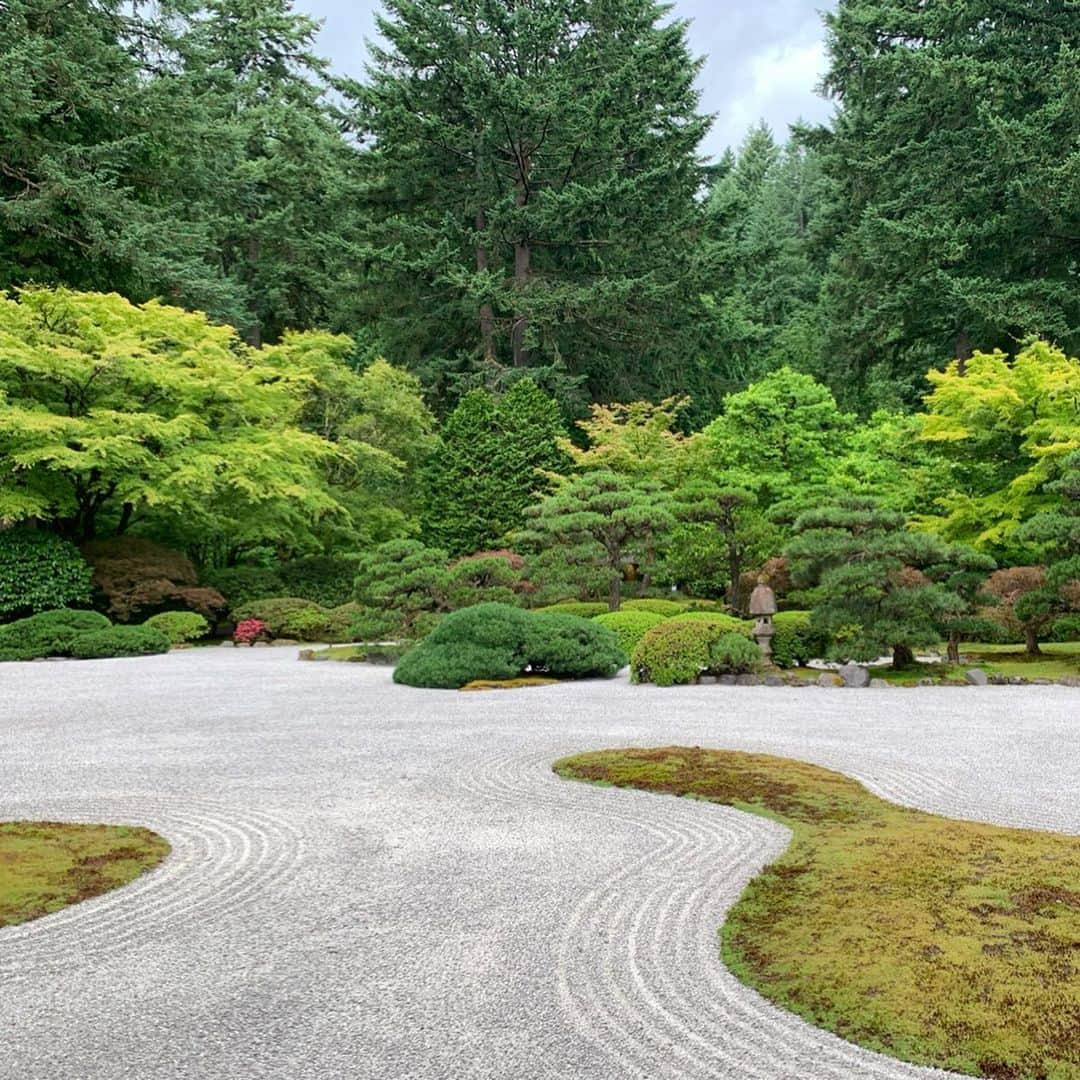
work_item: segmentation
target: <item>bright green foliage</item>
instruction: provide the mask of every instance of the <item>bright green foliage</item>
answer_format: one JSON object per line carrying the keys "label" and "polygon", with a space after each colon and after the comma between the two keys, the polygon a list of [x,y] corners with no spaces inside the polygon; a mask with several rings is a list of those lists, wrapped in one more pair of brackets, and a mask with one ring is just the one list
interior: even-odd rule
{"label": "bright green foliage", "polygon": [[356,626],[357,637],[371,639],[389,635],[419,637],[429,628],[432,618],[470,605],[490,602],[515,603],[519,576],[508,559],[497,556],[459,560],[450,564],[445,550],[426,547],[418,541],[395,541],[380,546],[364,554],[358,562],[355,586],[356,600],[366,611]]}
{"label": "bright green foliage", "polygon": [[661,687],[697,682],[702,675],[733,674],[752,670],[762,663],[759,648],[735,627],[744,625],[729,617],[707,613],[694,613],[664,621],[648,631],[640,641],[631,658],[631,679],[636,682],[652,682]]}
{"label": "bright green foliage", "polygon": [[608,605],[604,602],[594,601],[563,601],[534,609],[539,612],[558,612],[575,615],[584,618],[593,618],[609,611]]}
{"label": "bright green foliage", "polygon": [[0,660],[29,660],[46,657],[71,655],[71,647],[76,637],[83,633],[110,628],[110,622],[105,616],[93,611],[70,610],[61,608],[43,612],[0,626]]}
{"label": "bright green foliage", "polygon": [[871,499],[849,495],[803,513],[795,523],[795,537],[785,549],[793,583],[813,609],[812,626],[832,639],[831,657],[868,661],[892,652],[894,668],[911,663],[915,648],[933,645],[941,640],[944,625],[967,610],[964,599],[941,582],[965,567],[970,557],[981,563],[985,559],[967,549],[952,548],[933,535],[908,531],[900,514],[882,509]]}
{"label": "bright green foliage", "polygon": [[494,547],[511,531],[521,526],[523,512],[536,496],[552,489],[546,473],[565,472],[569,461],[558,443],[564,431],[557,405],[529,379],[521,379],[498,402],[487,391],[475,389],[463,398],[442,427],[440,444],[423,473],[424,510],[422,523],[425,539],[457,556]]}
{"label": "bright green foliage", "polygon": [[665,620],[667,616],[647,610],[630,610],[625,603],[620,611],[608,612],[594,616],[594,621],[611,630],[616,634],[620,648],[628,657],[632,655],[637,645],[648,630]]}
{"label": "bright green foliage", "polygon": [[1048,956],[1069,957],[1080,934],[1080,847],[1074,837],[945,818],[881,800],[851,778],[799,761],[755,754],[671,746],[597,751],[557,761],[553,770],[567,778],[708,800],[781,822],[793,835],[787,850],[752,879],[730,912],[722,931],[723,961],[730,972],[782,1008],[871,1050],[931,1067],[1000,1080],[1072,1080],[1080,1067],[1080,1051],[1072,1023],[1061,1023],[1076,1007],[1075,969],[1069,961],[1051,962]]}
{"label": "bright green foliage", "polygon": [[54,534],[37,530],[15,528],[0,530],[0,621],[69,604],[89,604],[91,570],[74,545]]}
{"label": "bright green foliage", "polygon": [[840,410],[831,392],[811,377],[784,367],[765,376],[742,392],[726,396],[722,414],[703,430],[703,439],[714,469],[721,473],[724,484],[755,493],[764,507],[781,499],[791,498],[800,489],[828,482],[833,462],[842,450],[854,419]]}
{"label": "bright green foliage", "polygon": [[1075,153],[1080,131],[1077,13],[1073,0],[988,5],[984,0],[920,3],[889,0],[844,0],[826,18],[831,65],[824,86],[840,106],[831,130],[817,134],[824,169],[833,187],[827,230],[836,234],[823,307],[829,326],[831,380],[857,386],[875,364],[893,381],[910,382],[946,356],[967,357],[975,346],[993,350],[1036,332],[1075,351],[1080,344],[1080,291],[1076,287],[1077,190]]}
{"label": "bright green foliage", "polygon": [[975,353],[962,368],[956,361],[942,372],[930,372],[933,391],[926,399],[926,412],[921,416],[923,440],[940,449],[940,456],[951,463],[951,489],[939,499],[943,513],[925,520],[949,539],[961,540],[996,554],[1010,554],[1023,561],[1024,553],[1015,551],[1019,527],[1031,516],[1056,504],[1055,495],[1046,487],[1061,475],[1064,459],[1080,447],[1080,361],[1045,343],[1037,342],[1022,349],[1011,362],[1003,353]]}
{"label": "bright green foliage", "polygon": [[413,686],[454,689],[479,679],[504,681],[529,673],[559,678],[610,677],[626,662],[614,633],[590,620],[558,612],[529,612],[503,604],[481,604],[447,615],[427,638],[406,654],[394,672],[394,681]]}
{"label": "bright green foliage", "polygon": [[718,610],[689,610],[671,620],[679,623],[703,621],[718,626],[722,626],[725,632],[739,633],[748,638],[752,639],[753,622],[738,617]]}
{"label": "bright green foliage", "polygon": [[561,569],[566,581],[602,582],[607,588],[610,610],[618,610],[621,599],[621,586],[628,563],[646,567],[654,561],[657,537],[673,523],[667,495],[652,485],[634,482],[610,472],[594,472],[565,482],[563,486],[527,511],[529,526],[520,539],[540,554],[536,564],[555,574]]}
{"label": "bright green foliage", "polygon": [[686,602],[655,598],[635,598],[623,602],[620,610],[633,611],[643,611],[661,615],[666,618],[677,616],[688,610]]}
{"label": "bright green foliage", "polygon": [[207,620],[197,612],[184,611],[161,612],[147,619],[143,625],[158,630],[167,636],[171,645],[178,645],[197,640],[209,634],[210,626]]}
{"label": "bright green foliage", "polygon": [[823,658],[829,653],[830,640],[811,623],[811,612],[790,610],[776,613],[773,617],[775,634],[772,640],[772,658],[777,667],[786,668],[804,665],[811,660]]}
{"label": "bright green foliage", "polygon": [[118,625],[78,634],[73,640],[70,647],[70,656],[81,659],[92,659],[118,657],[129,657],[165,653],[170,649],[170,638],[162,631],[145,625]]}
{"label": "bright green foliage", "polygon": [[257,619],[264,623],[271,637],[295,638],[306,641],[319,641],[325,638],[328,628],[328,612],[320,605],[310,600],[298,597],[279,597],[252,601],[232,610],[230,614],[231,620],[237,623],[250,619]]}
{"label": "bright green foliage", "polygon": [[672,340],[692,339],[701,289],[701,267],[690,251],[702,216],[697,197],[703,174],[697,151],[709,121],[697,113],[696,64],[687,51],[684,22],[666,18],[667,10],[653,0],[596,3],[592,0],[542,0],[514,6],[480,1],[448,5],[436,0],[388,0],[366,86],[355,88],[362,120],[375,145],[365,161],[372,185],[374,274],[366,298],[392,353],[412,363],[435,359],[429,381],[441,380],[470,358],[488,375],[528,366],[587,379],[595,397],[618,397],[626,385],[676,387],[687,365]]}
{"label": "bright green foliage", "polygon": [[24,291],[17,299],[0,299],[0,520],[47,519],[62,533],[78,540],[124,530],[152,515],[156,523],[182,525],[184,532],[225,531],[240,541],[303,534],[320,516],[339,510],[319,474],[319,465],[333,450],[324,440],[289,425],[297,409],[293,389],[261,364],[258,353],[244,349],[231,329],[211,325],[203,316],[152,303],[137,308],[115,295],[82,294],[61,290]]}

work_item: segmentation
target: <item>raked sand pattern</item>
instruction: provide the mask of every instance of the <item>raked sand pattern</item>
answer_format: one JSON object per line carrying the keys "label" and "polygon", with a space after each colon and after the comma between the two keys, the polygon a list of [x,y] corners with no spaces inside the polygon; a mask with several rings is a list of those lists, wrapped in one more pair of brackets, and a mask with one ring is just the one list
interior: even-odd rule
{"label": "raked sand pattern", "polygon": [[608,746],[681,743],[778,753],[845,771],[885,798],[953,816],[1080,833],[1080,699],[1066,687],[934,688],[900,691],[699,687],[664,691],[603,682],[488,694],[413,691],[391,685],[389,671],[348,664],[297,664],[293,650],[203,650],[141,660],[0,665],[0,816],[142,823],[166,835],[174,851],[158,869],[126,888],[23,926],[0,930],[0,1080],[126,1077],[602,1078],[900,1078],[946,1076],[864,1051],[778,1010],[732,978],[719,961],[716,930],[746,882],[787,844],[784,827],[728,808],[563,782],[549,771],[556,756]]}

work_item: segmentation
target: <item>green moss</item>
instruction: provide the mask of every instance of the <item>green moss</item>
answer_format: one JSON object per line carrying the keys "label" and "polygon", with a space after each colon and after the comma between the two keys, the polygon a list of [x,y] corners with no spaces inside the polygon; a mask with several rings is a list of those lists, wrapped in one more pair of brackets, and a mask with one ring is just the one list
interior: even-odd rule
{"label": "green moss", "polygon": [[586,753],[554,763],[563,777],[707,799],[781,821],[795,834],[786,852],[751,882],[721,928],[723,960],[738,977],[781,1006],[849,1040],[911,1062],[1006,1080],[1063,1080],[1080,1075],[1080,905],[1080,843],[1072,837],[953,820],[887,803],[846,776],[800,762],[761,755],[671,747]]}
{"label": "green moss", "polygon": [[163,838],[146,829],[128,826],[91,825],[48,822],[0,822],[0,927],[28,921],[126,884],[158,864],[169,852],[170,846]]}

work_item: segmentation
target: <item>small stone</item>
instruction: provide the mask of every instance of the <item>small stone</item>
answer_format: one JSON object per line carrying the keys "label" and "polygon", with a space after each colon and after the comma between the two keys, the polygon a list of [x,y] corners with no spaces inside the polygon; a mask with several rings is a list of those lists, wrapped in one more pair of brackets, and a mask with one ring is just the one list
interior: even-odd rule
{"label": "small stone", "polygon": [[719,677],[719,684],[730,686],[736,685],[736,677],[730,673]]}
{"label": "small stone", "polygon": [[890,683],[886,680],[879,678],[872,678],[868,686],[873,689],[890,689]]}
{"label": "small stone", "polygon": [[315,658],[315,649],[301,649],[298,655],[298,659],[304,661],[313,661]]}
{"label": "small stone", "polygon": [[922,687],[932,687],[935,685],[935,681],[930,678],[923,678],[918,680],[917,686]]}
{"label": "small stone", "polygon": [[989,679],[985,671],[973,667],[965,672],[965,679],[967,684],[975,686],[985,686],[989,684]]}
{"label": "small stone", "polygon": [[1027,678],[1020,676],[1012,676],[1009,680],[1010,685],[1027,685]]}
{"label": "small stone", "polygon": [[1059,678],[1057,684],[1068,687],[1080,688],[1080,676],[1067,675]]}
{"label": "small stone", "polygon": [[839,673],[844,685],[850,688],[866,688],[870,682],[870,676],[867,669],[850,661],[841,667]]}
{"label": "small stone", "polygon": [[220,642],[220,647],[235,647],[235,643],[232,639],[227,639]]}
{"label": "small stone", "polygon": [[782,676],[774,674],[767,674],[764,679],[763,682],[765,686],[774,687],[782,686],[786,685],[784,678]]}
{"label": "small stone", "polygon": [[736,685],[743,686],[757,686],[761,684],[759,676],[755,674],[741,674],[736,677]]}
{"label": "small stone", "polygon": [[1045,678],[1037,678],[1030,680],[1030,685],[1053,685],[1053,680]]}
{"label": "small stone", "polygon": [[826,688],[830,688],[842,685],[842,681],[835,675],[826,671],[820,675],[817,680],[817,685]]}
{"label": "small stone", "polygon": [[259,647],[266,648],[270,647],[270,642],[261,640],[253,642],[253,647]]}

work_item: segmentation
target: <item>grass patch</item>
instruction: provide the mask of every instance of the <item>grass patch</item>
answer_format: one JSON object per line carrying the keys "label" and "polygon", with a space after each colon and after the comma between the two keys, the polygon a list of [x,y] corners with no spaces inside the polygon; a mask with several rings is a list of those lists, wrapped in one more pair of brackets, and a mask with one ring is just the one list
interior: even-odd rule
{"label": "grass patch", "polygon": [[171,849],[167,841],[143,827],[73,824],[50,822],[0,822],[0,927],[22,923],[122,886],[158,864]]}
{"label": "grass patch", "polygon": [[393,644],[350,644],[334,646],[315,650],[303,650],[312,654],[308,659],[319,661],[327,660],[349,662],[359,662],[380,664],[395,664],[404,652],[404,646]]}
{"label": "grass patch", "polygon": [[475,680],[461,687],[460,691],[472,691],[505,690],[552,685],[557,684],[560,680],[538,677],[520,677],[506,680]]}
{"label": "grass patch", "polygon": [[969,666],[976,665],[982,667],[989,673],[1033,679],[1037,678],[1058,679],[1063,677],[1080,675],[1080,643],[1049,643],[1041,645],[1041,655],[1030,656],[1014,645],[999,646],[980,644],[965,645],[961,649],[961,658],[970,661]]}
{"label": "grass patch", "polygon": [[668,747],[593,752],[559,760],[553,767],[562,777],[710,800],[778,820],[795,833],[789,848],[748,885],[721,931],[723,958],[735,975],[779,1005],[851,1041],[907,1061],[1003,1080],[1064,1080],[1080,1076],[1080,843],[1073,837],[953,820],[887,803],[844,775],[794,760],[734,752]]}

